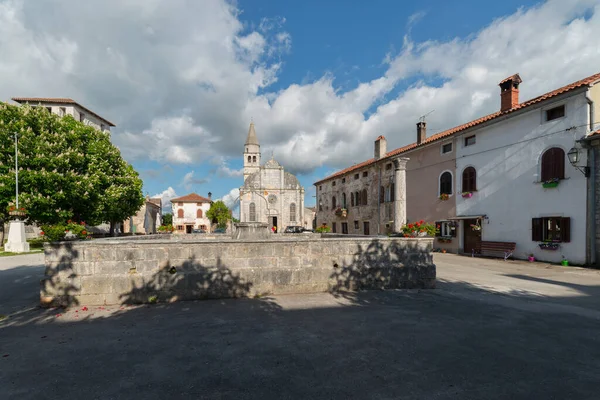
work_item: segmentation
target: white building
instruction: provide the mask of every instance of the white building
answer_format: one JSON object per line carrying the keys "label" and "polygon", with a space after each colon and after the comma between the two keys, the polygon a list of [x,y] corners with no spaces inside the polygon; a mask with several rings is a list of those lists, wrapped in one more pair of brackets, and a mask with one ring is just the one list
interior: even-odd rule
{"label": "white building", "polygon": [[463,233],[458,239],[460,248],[468,253],[482,241],[516,242],[515,257],[526,258],[532,253],[538,260],[557,262],[564,258],[572,263],[583,264],[589,261],[588,218],[587,177],[570,163],[567,155],[572,148],[579,149],[579,165],[587,165],[586,153],[578,141],[590,133],[590,122],[594,115],[593,104],[600,105],[600,93],[597,89],[600,78],[598,74],[520,104],[517,96],[521,78],[516,74],[501,82],[501,111],[473,122],[474,127],[463,131],[453,137],[456,154],[456,215]]}
{"label": "white building", "polygon": [[110,132],[110,128],[115,126],[113,123],[103,118],[94,112],[83,106],[71,99],[67,98],[34,98],[16,97],[11,100],[21,104],[28,104],[35,108],[39,106],[47,108],[51,112],[62,117],[67,115],[71,115],[76,120],[105,132]]}
{"label": "white building", "polygon": [[208,231],[211,225],[209,220],[206,214],[210,208],[212,202],[210,193],[208,198],[203,197],[195,193],[193,193],[177,198],[171,199],[173,219],[173,225],[176,229],[174,233],[192,233],[194,229],[200,229]]}
{"label": "white building", "polygon": [[240,222],[259,222],[268,223],[270,228],[274,227],[281,232],[288,226],[296,226],[303,225],[304,219],[304,189],[295,176],[288,172],[273,158],[261,166],[261,156],[260,147],[253,124],[251,122],[243,154],[244,160],[244,184],[240,189]]}

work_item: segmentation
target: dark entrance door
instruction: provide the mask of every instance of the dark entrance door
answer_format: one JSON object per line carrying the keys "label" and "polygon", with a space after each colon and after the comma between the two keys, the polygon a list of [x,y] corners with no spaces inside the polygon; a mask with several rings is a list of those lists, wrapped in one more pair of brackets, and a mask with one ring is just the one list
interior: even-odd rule
{"label": "dark entrance door", "polygon": [[477,225],[478,223],[477,219],[467,219],[463,221],[464,253],[479,253],[480,249],[481,239],[481,230],[473,230],[470,225]]}
{"label": "dark entrance door", "polygon": [[363,227],[364,235],[370,235],[369,223],[370,222],[366,221],[364,222],[363,223]]}
{"label": "dark entrance door", "polygon": [[274,230],[271,228],[275,227],[275,228],[274,232],[276,233],[282,229],[282,228],[277,225],[277,217],[275,216],[271,216],[273,217],[269,217],[269,225],[270,223],[269,229]]}
{"label": "dark entrance door", "polygon": [[187,234],[191,234],[193,229],[193,225],[187,225],[185,226],[186,228],[186,232]]}

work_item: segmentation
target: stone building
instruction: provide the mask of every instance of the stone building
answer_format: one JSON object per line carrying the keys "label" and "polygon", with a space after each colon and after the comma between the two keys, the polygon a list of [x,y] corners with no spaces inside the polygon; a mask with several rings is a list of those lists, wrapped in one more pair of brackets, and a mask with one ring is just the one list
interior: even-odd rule
{"label": "stone building", "polygon": [[240,190],[240,222],[261,222],[269,224],[269,228],[276,227],[277,231],[282,231],[286,227],[292,225],[296,226],[303,225],[304,217],[304,189],[295,176],[285,170],[273,157],[261,166],[261,155],[260,148],[253,122],[250,125],[243,155],[244,167],[244,183]]}
{"label": "stone building", "polygon": [[11,99],[20,104],[28,104],[34,107],[45,107],[49,111],[62,117],[67,115],[71,115],[76,120],[105,132],[110,132],[110,128],[115,126],[114,124],[73,100],[69,98],[38,98],[16,97]]}
{"label": "stone building", "polygon": [[137,213],[123,222],[123,233],[142,234],[155,234],[161,223],[162,217],[162,198],[152,198],[146,196],[145,202]]}
{"label": "stone building", "polygon": [[174,233],[185,234],[193,233],[193,230],[198,229],[208,231],[211,225],[209,220],[206,214],[210,208],[212,202],[211,197],[211,193],[208,194],[208,198],[203,197],[195,193],[191,193],[181,197],[171,199],[173,219],[173,225],[175,229]]}

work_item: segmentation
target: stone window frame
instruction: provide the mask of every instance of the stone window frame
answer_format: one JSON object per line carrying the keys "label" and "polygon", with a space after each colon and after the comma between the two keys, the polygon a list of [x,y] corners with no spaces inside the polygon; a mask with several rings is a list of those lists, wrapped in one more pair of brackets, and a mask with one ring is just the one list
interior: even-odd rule
{"label": "stone window frame", "polygon": [[356,230],[360,229],[359,226],[359,222],[360,221],[356,220],[354,222],[354,229]]}
{"label": "stone window frame", "polygon": [[471,135],[464,138],[464,147],[467,147],[472,146],[476,144],[476,135]]}
{"label": "stone window frame", "polygon": [[295,203],[291,203],[290,206],[290,221],[295,222],[296,220],[296,205]]}
{"label": "stone window frame", "polygon": [[253,202],[252,201],[249,205],[249,222],[256,222],[256,204]]}
{"label": "stone window frame", "polygon": [[[567,114],[567,107],[566,103],[555,103],[555,104],[542,108],[542,123],[545,123],[553,121],[560,120],[566,118]],[[549,118],[549,113],[552,113],[556,111],[559,115],[562,111],[562,115],[554,116],[551,118]]]}
{"label": "stone window frame", "polygon": [[[453,142],[451,141],[446,143],[445,143],[440,146],[440,153],[443,155],[448,154],[453,152]],[[450,145],[450,149],[447,151],[445,151],[445,147]]]}

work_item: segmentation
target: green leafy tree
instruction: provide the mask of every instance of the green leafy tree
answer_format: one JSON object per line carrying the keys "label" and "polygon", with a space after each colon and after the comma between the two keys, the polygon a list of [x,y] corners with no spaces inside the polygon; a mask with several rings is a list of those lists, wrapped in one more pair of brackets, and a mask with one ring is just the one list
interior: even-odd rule
{"label": "green leafy tree", "polygon": [[228,220],[231,220],[231,215],[230,211],[223,201],[219,200],[212,203],[210,208],[207,213],[207,217],[211,220],[212,223],[217,223],[218,228],[226,228]]}
{"label": "green leafy tree", "polygon": [[168,226],[172,225],[173,217],[172,213],[167,213],[162,216],[162,224],[160,224],[164,226]]}
{"label": "green leafy tree", "polygon": [[141,188],[142,183],[133,168],[123,160],[118,149],[110,141],[110,135],[74,120],[71,116],[61,117],[50,113],[43,107],[15,106],[0,102],[0,219],[7,220],[6,208],[15,201],[15,175],[14,134],[19,133],[19,206],[26,208],[28,221],[43,225],[63,224],[68,220],[93,224],[121,221],[136,212],[143,203]]}

